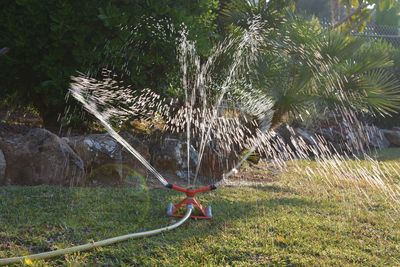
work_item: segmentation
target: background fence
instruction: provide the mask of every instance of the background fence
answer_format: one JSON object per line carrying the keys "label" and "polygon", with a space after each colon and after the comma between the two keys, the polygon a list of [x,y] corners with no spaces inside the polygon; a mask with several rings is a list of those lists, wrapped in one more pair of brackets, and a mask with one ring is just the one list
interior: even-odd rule
{"label": "background fence", "polygon": [[372,39],[374,40],[381,39],[386,41],[397,47],[400,47],[400,27],[384,25],[368,25],[364,30],[363,32],[352,32],[353,35]]}
{"label": "background fence", "polygon": [[[351,33],[352,35],[371,39],[372,40],[377,40],[381,39],[386,41],[397,47],[400,47],[400,27],[398,26],[380,25],[369,24],[362,32],[360,31],[352,31]],[[323,27],[327,27],[331,26],[330,20],[326,19],[320,19],[321,23]]]}

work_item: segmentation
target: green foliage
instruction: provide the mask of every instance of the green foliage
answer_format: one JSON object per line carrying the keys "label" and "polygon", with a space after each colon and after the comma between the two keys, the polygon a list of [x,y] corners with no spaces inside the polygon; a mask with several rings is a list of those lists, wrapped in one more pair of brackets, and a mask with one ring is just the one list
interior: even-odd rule
{"label": "green foliage", "polygon": [[364,8],[363,6],[365,5],[369,5],[380,10],[383,10],[391,8],[397,4],[397,0],[339,0],[339,3],[345,6],[349,13],[352,8],[354,9],[357,8],[361,6]]}
{"label": "green foliage", "polygon": [[[349,41],[348,47],[351,47],[352,55],[343,57],[339,51],[334,55],[338,60],[334,65],[330,66],[341,77],[336,85],[337,89],[340,86],[345,94],[345,98],[341,99],[342,103],[359,111],[369,111],[376,114],[387,115],[395,113],[400,108],[400,87],[399,80],[392,74],[390,69],[393,65],[391,54],[394,49],[391,45],[382,41],[372,41],[362,42],[352,37],[347,37]],[[335,38],[341,39],[346,38],[338,34]]]}
{"label": "green foliage", "polygon": [[[65,107],[65,94],[70,82],[70,76],[79,71],[96,76],[105,67],[123,74],[122,80],[136,88],[147,87],[164,95],[177,96],[180,80],[179,64],[176,59],[176,41],[179,36],[178,29],[182,22],[188,27],[190,39],[196,40],[197,49],[201,56],[207,56],[217,35],[217,9],[221,8],[219,15],[220,28],[227,34],[239,35],[242,28],[248,27],[248,21],[259,16],[266,25],[264,37],[267,44],[259,65],[254,67],[255,83],[276,101],[275,117],[279,121],[290,113],[303,111],[315,104],[336,103],[335,88],[343,88],[358,109],[374,111],[383,114],[393,112],[398,106],[398,84],[394,77],[385,70],[398,60],[392,47],[382,42],[365,43],[352,37],[346,37],[337,33],[324,31],[315,20],[307,21],[296,18],[291,14],[295,7],[295,1],[253,1],[237,0],[221,1],[221,7],[218,0],[180,1],[119,1],[115,0],[78,2],[56,0],[49,2],[34,0],[5,0],[0,2],[0,48],[9,47],[11,52],[0,56],[0,98],[5,99],[17,99],[19,105],[33,105],[40,113],[47,125],[54,124]],[[344,5],[364,9],[365,1],[354,1],[347,3],[340,1]],[[386,0],[375,7],[380,10],[394,5],[394,1]],[[218,63],[222,65],[227,58]]]}
{"label": "green foliage", "polygon": [[348,32],[353,29],[362,30],[366,27],[367,23],[372,17],[374,13],[378,13],[377,17],[379,22],[379,13],[386,13],[387,10],[391,9],[395,9],[399,7],[399,2],[396,0],[335,0],[345,9],[346,16],[333,26],[341,31]]}
{"label": "green foliage", "polygon": [[64,98],[72,75],[77,71],[97,73],[102,66],[132,74],[124,78],[134,86],[154,88],[160,92],[167,88],[176,70],[175,47],[174,43],[177,33],[169,35],[165,38],[156,37],[157,33],[143,26],[138,28],[139,34],[133,36],[131,29],[137,25],[142,25],[147,18],[152,17],[154,21],[162,20],[175,25],[185,24],[188,28],[192,38],[196,40],[200,53],[207,54],[210,47],[210,39],[215,37],[217,0],[184,1],[160,1],[156,0],[142,1],[118,1],[114,0],[100,1],[74,1],[4,0],[0,4],[0,47],[10,47],[10,52],[0,57],[0,96],[4,97],[11,94],[17,94],[21,104],[32,104],[38,108],[46,123],[55,123],[59,113],[63,111],[65,104]]}
{"label": "green foliage", "polygon": [[[253,85],[263,92],[274,101],[274,115],[272,119],[272,127],[276,127],[292,115],[316,108],[322,109],[339,105],[347,107],[359,112],[384,115],[388,115],[398,111],[400,104],[400,82],[392,73],[390,69],[393,65],[393,54],[395,50],[390,44],[380,41],[372,41],[360,39],[339,33],[333,30],[324,30],[316,19],[310,21],[290,15],[288,3],[288,9],[278,12],[265,13],[261,18],[266,22],[264,37],[267,44],[252,77]],[[230,20],[230,27],[243,27],[240,22],[256,16],[255,14],[248,12],[239,12],[236,8],[244,8],[237,4],[224,12],[228,18],[235,18],[237,14],[241,14],[240,19]],[[264,10],[256,3],[253,7],[254,13]],[[241,1],[246,2],[244,10],[248,10],[249,1]],[[281,21],[271,25],[270,21]]]}
{"label": "green foliage", "polygon": [[397,5],[392,7],[393,8],[382,10],[378,10],[376,13],[376,23],[379,25],[383,25],[400,26],[400,4]]}
{"label": "green foliage", "polygon": [[282,22],[283,16],[286,12],[290,11],[294,11],[295,7],[295,0],[269,1],[262,1],[252,0],[248,1],[240,0],[230,0],[224,7],[221,12],[222,20],[223,24],[227,29],[234,25],[242,27],[246,27],[249,21],[258,17],[267,22],[270,27],[273,27],[277,25]]}

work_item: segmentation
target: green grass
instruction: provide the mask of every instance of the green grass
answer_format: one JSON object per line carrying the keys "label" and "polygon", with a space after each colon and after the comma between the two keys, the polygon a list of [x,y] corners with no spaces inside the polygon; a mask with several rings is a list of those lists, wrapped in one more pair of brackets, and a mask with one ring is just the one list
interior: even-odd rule
{"label": "green grass", "polygon": [[[202,196],[201,201],[212,205],[214,216],[212,221],[190,221],[176,230],[148,238],[133,240],[89,251],[44,261],[34,261],[33,266],[80,266],[84,265],[121,266],[238,266],[242,265],[307,266],[400,266],[400,213],[392,208],[391,201],[380,196],[380,191],[370,190],[371,199],[367,202],[361,201],[354,188],[330,188],[320,179],[311,180],[293,171],[274,176],[274,181],[261,186],[235,188],[227,187]],[[158,189],[146,190],[134,190],[130,188],[66,188],[41,186],[37,187],[0,187],[0,258],[41,252],[85,243],[128,233],[157,228],[169,224],[171,220],[164,215],[167,202],[178,200],[182,196],[171,191]]]}

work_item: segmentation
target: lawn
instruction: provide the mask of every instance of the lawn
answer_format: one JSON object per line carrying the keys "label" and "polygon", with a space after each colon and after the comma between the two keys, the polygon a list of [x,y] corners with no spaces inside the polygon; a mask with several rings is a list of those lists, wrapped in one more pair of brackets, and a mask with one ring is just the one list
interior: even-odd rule
{"label": "lawn", "polygon": [[[82,253],[68,255],[45,261],[33,261],[32,266],[89,265],[122,266],[201,266],[226,265],[331,266],[400,266],[400,218],[396,203],[382,196],[379,190],[369,190],[369,200],[363,199],[352,186],[328,186],[321,178],[310,179],[300,173],[289,171],[274,175],[272,181],[269,172],[261,168],[257,169],[258,175],[265,176],[267,183],[240,187],[224,187],[200,197],[202,201],[213,206],[214,219],[210,221],[190,221],[174,231],[143,239],[132,240]],[[174,192],[162,189],[102,188],[67,188],[41,186],[37,187],[0,187],[0,258],[30,254],[76,245],[137,231],[148,230],[169,224],[172,220],[165,216],[165,208],[168,202],[178,200],[181,196]],[[399,163],[400,150],[391,150],[380,155],[381,164]],[[302,163],[316,169],[312,162]],[[393,172],[394,180],[400,181]]]}

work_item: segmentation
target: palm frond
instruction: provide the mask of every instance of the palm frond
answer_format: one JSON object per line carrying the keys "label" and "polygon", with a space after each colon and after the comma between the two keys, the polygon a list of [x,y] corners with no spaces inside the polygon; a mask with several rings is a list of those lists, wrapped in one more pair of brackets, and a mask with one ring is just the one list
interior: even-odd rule
{"label": "palm frond", "polygon": [[361,89],[364,96],[360,98],[365,106],[374,111],[382,115],[389,115],[390,113],[394,113],[400,110],[400,84],[391,73],[382,69],[378,69],[366,73],[359,78],[359,90]]}

